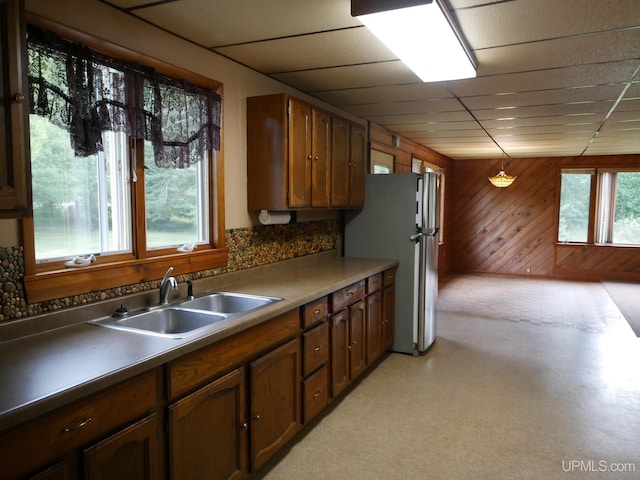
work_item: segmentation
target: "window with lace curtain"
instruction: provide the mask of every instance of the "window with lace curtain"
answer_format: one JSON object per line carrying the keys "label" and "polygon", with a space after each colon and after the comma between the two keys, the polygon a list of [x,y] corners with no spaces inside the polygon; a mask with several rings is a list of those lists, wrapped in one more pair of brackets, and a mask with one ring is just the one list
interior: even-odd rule
{"label": "window with lace curtain", "polygon": [[[112,57],[29,24],[27,41],[30,108],[30,135],[34,216],[27,229],[33,236],[34,253],[29,274],[36,275],[53,271],[74,270],[102,265],[171,256],[201,255],[224,248],[216,177],[221,134],[221,97],[217,91],[160,73],[154,68]],[[209,265],[221,266],[219,261]]]}

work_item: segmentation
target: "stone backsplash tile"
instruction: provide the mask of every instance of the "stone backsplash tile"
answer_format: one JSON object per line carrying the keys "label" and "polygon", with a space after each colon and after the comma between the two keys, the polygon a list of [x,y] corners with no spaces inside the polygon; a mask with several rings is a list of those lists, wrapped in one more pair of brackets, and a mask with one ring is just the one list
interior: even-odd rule
{"label": "stone backsplash tile", "polygon": [[[226,230],[226,244],[229,250],[229,262],[227,267],[196,272],[176,277],[180,281],[193,280],[237,271],[272,263],[331,250],[338,248],[340,239],[340,226],[338,220],[327,220],[281,225],[257,226],[249,228],[232,229]],[[0,247],[0,322],[12,320],[60,310],[61,309],[119,297],[129,294],[157,288],[157,281],[147,282],[53,300],[35,304],[27,304],[23,281],[24,275],[24,254],[22,245],[15,247]]]}

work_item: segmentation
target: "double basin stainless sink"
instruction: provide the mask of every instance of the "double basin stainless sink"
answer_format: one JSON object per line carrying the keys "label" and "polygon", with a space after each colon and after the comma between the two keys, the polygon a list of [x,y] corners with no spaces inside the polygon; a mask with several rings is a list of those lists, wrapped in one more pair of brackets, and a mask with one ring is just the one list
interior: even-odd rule
{"label": "double basin stainless sink", "polygon": [[135,313],[116,313],[112,316],[90,321],[88,323],[121,330],[170,338],[182,338],[199,333],[212,326],[267,306],[282,300],[281,298],[234,293],[219,292],[191,300],[184,301],[178,305],[173,305],[143,310]]}

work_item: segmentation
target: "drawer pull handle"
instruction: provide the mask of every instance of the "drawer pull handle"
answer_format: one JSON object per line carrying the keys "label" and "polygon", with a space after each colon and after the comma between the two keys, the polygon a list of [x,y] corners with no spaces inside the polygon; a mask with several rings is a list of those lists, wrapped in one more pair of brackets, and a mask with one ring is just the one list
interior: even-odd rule
{"label": "drawer pull handle", "polygon": [[322,390],[318,390],[313,396],[313,398],[318,398],[321,394]]}
{"label": "drawer pull handle", "polygon": [[347,292],[347,296],[352,296],[354,293],[355,292]]}
{"label": "drawer pull handle", "polygon": [[88,417],[82,421],[78,424],[74,426],[68,427],[63,428],[63,433],[68,433],[73,431],[78,430],[85,426],[92,421],[92,417]]}
{"label": "drawer pull handle", "polygon": [[317,309],[313,311],[313,315],[316,316],[320,313],[320,309]]}
{"label": "drawer pull handle", "polygon": [[318,346],[315,346],[313,350],[315,351],[313,352],[317,352],[320,351],[321,347],[322,346],[316,345]]}

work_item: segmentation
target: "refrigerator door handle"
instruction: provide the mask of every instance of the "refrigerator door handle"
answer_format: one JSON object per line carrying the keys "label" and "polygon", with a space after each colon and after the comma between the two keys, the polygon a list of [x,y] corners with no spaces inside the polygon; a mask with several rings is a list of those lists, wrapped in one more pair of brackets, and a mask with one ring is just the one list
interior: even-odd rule
{"label": "refrigerator door handle", "polygon": [[409,236],[411,241],[417,243],[420,241],[421,237],[425,235],[423,232],[417,232]]}

